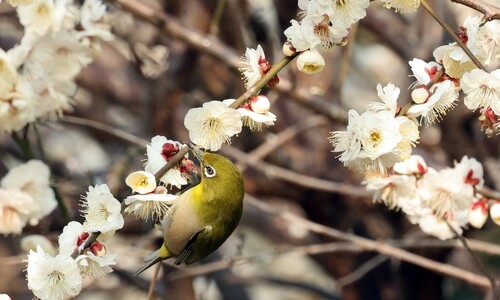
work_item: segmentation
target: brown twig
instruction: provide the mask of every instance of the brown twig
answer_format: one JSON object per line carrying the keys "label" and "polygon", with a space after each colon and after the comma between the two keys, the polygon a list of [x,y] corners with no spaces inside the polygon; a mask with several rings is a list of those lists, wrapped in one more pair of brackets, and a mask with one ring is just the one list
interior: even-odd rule
{"label": "brown twig", "polygon": [[[110,2],[119,4],[123,9],[133,14],[133,15],[159,27],[165,34],[182,42],[186,43],[189,47],[209,55],[223,62],[227,65],[235,69],[241,66],[240,56],[237,52],[218,41],[215,37],[206,35],[199,33],[180,23],[176,18],[160,12],[136,0],[110,0]],[[307,92],[307,89],[296,89],[290,81],[285,78],[280,78],[280,83],[274,89],[287,96],[289,96],[299,104],[331,119],[335,121],[346,123],[347,119],[347,111],[343,108],[323,101]]]}
{"label": "brown twig", "polygon": [[274,137],[270,139],[263,143],[253,150],[248,154],[248,160],[240,161],[238,165],[239,169],[243,172],[247,167],[264,158],[282,145],[296,136],[303,131],[318,127],[324,125],[329,124],[323,116],[311,116],[297,123],[292,125],[284,130],[280,132]]}
{"label": "brown twig", "polygon": [[500,200],[500,192],[498,191],[493,190],[489,188],[485,187],[477,188],[476,186],[475,191],[485,197],[490,198],[488,199]]}
{"label": "brown twig", "polygon": [[158,276],[162,265],[161,263],[157,263],[155,267],[153,276],[150,283],[147,296],[147,300],[152,300],[154,299],[155,291],[155,287]]}
{"label": "brown twig", "polygon": [[337,280],[336,285],[340,288],[342,288],[357,281],[371,271],[389,259],[387,256],[379,254],[366,262],[354,271],[347,275]]}
{"label": "brown twig", "polygon": [[[254,161],[251,166],[253,168],[259,170],[269,176],[272,177],[290,182],[300,186],[323,191],[349,195],[359,197],[370,197],[372,194],[362,187],[358,186],[325,180],[297,173],[297,172],[270,164],[262,161]],[[241,162],[251,160],[251,156],[233,147],[227,147],[220,149],[223,153]]]}
{"label": "brown twig", "polygon": [[476,265],[481,271],[489,280],[491,284],[491,287],[492,299],[497,299],[497,295],[496,297],[497,291],[496,292],[497,284],[497,280],[481,261],[477,255],[469,246],[467,239],[463,236],[448,222],[447,223],[448,227],[452,230],[463,245],[464,247],[467,251],[472,257]]}
{"label": "brown twig", "polygon": [[481,0],[450,0],[451,2],[460,4],[471,8],[483,14],[485,20],[490,21],[494,19],[500,19],[500,8],[496,6],[492,5]]}
{"label": "brown twig", "polygon": [[105,132],[136,145],[140,147],[144,147],[147,145],[148,141],[145,140],[129,133],[111,126],[104,123],[89,119],[72,116],[65,115],[60,120],[65,123],[77,125],[84,126],[96,129]]}
{"label": "brown twig", "polygon": [[454,31],[434,10],[429,4],[426,0],[421,0],[421,4],[430,15],[445,29],[452,38],[462,49],[469,57],[474,63],[477,67],[485,71],[487,71],[480,61],[477,58],[469,49],[457,35]]}
{"label": "brown twig", "polygon": [[350,242],[369,250],[411,263],[441,274],[454,277],[475,285],[488,288],[490,287],[490,280],[484,276],[477,274],[449,265],[438,262],[409,252],[395,247],[381,241],[375,241],[337,230],[305,219],[288,212],[276,209],[251,196],[247,196],[246,201],[253,206],[267,213],[271,214],[298,225],[306,228],[316,233],[326,235],[330,237]]}

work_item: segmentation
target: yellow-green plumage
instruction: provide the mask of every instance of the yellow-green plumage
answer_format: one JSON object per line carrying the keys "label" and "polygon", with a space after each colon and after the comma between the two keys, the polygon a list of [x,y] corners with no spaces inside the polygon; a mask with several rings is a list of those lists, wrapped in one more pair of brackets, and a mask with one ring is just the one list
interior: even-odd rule
{"label": "yellow-green plumage", "polygon": [[177,257],[176,264],[184,263],[189,264],[197,261],[213,252],[222,245],[235,229],[241,217],[243,205],[244,187],[241,173],[232,162],[222,156],[211,153],[204,153],[202,157],[202,164],[201,169],[202,177],[200,183],[182,194],[176,201],[172,208],[172,213],[165,221],[163,225],[163,234],[164,242],[162,247],[145,258],[146,264],[138,271],[136,275],[158,262],[173,257]]}

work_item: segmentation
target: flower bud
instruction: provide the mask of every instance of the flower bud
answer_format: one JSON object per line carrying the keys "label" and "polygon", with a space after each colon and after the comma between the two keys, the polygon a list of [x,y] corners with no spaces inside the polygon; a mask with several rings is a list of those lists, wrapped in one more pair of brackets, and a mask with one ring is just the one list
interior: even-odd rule
{"label": "flower bud", "polygon": [[414,89],[411,93],[411,97],[414,103],[415,102],[417,104],[421,104],[426,102],[430,95],[428,89],[424,86]]}
{"label": "flower bud", "polygon": [[324,68],[325,62],[323,58],[319,52],[312,50],[307,50],[300,54],[297,59],[297,66],[299,70],[304,73],[309,75],[320,71]]}
{"label": "flower bud", "polygon": [[483,227],[487,220],[488,216],[487,205],[485,201],[481,200],[479,200],[471,205],[471,209],[469,210],[468,217],[468,221],[471,226],[478,229]]}
{"label": "flower bud", "polygon": [[413,155],[405,161],[397,163],[394,165],[393,170],[397,173],[405,175],[422,175],[426,173],[427,171],[427,166],[425,161],[421,156],[417,155]]}
{"label": "flower bud", "polygon": [[498,201],[491,205],[489,213],[491,218],[495,224],[500,225],[500,201]]}
{"label": "flower bud", "polygon": [[249,102],[249,106],[252,111],[258,113],[264,114],[270,111],[270,102],[267,96],[263,95],[259,95],[251,98]]}
{"label": "flower bud", "polygon": [[156,186],[156,180],[154,175],[150,173],[142,171],[136,171],[138,172],[133,172],[128,175],[125,180],[126,185],[130,187],[134,192],[141,194],[146,194],[151,192],[155,190]]}
{"label": "flower bud", "polygon": [[295,48],[291,45],[291,43],[287,41],[287,42],[284,43],[282,49],[284,55],[288,57],[289,57],[295,54],[296,52]]}
{"label": "flower bud", "polygon": [[101,243],[96,241],[89,247],[89,250],[96,256],[100,257],[105,255],[106,253],[106,247],[102,244]]}

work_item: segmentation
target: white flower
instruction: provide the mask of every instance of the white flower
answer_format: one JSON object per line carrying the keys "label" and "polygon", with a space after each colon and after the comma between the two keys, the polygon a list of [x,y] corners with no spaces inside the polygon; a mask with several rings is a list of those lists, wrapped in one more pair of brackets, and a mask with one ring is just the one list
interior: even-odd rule
{"label": "white flower", "polygon": [[483,172],[484,174],[482,164],[478,162],[475,158],[469,158],[465,155],[458,164],[455,161],[455,166],[454,168],[457,172],[458,176],[460,176],[465,183],[477,188],[481,188],[484,185]]}
{"label": "white flower", "polygon": [[423,103],[414,105],[407,111],[408,115],[415,117],[422,116],[425,124],[430,125],[439,120],[451,109],[456,106],[456,102],[458,99],[458,95],[454,83],[450,80],[446,80],[439,83],[434,84],[431,90],[431,96]]}
{"label": "white flower", "polygon": [[148,172],[140,171],[130,173],[125,180],[126,185],[130,187],[132,191],[140,194],[146,194],[151,192],[156,189],[156,180],[154,175]]}
{"label": "white flower", "polygon": [[471,226],[478,229],[482,228],[486,222],[488,218],[488,214],[487,201],[484,201],[480,200],[472,204],[468,214],[468,221]]}
{"label": "white flower", "polygon": [[363,146],[360,157],[365,157],[373,160],[392,151],[399,143],[403,139],[399,131],[399,125],[396,119],[389,113],[385,111],[376,113],[368,111],[361,115],[360,120],[358,136]]}
{"label": "white flower", "polygon": [[244,78],[245,86],[249,88],[255,85],[261,78],[271,67],[265,56],[264,52],[260,44],[259,44],[256,49],[247,48],[244,56],[241,63],[242,65],[239,69],[242,74]]}
{"label": "white flower", "polygon": [[336,44],[340,44],[344,38],[348,33],[345,26],[344,28],[341,24],[334,19],[331,20],[327,15],[309,15],[302,19],[300,23],[295,20],[291,20],[291,26],[284,31],[284,33],[288,40],[297,51],[301,52],[309,49],[326,50],[332,49]]}
{"label": "white flower", "polygon": [[8,189],[0,188],[0,234],[6,235],[11,234],[20,234],[27,223],[33,207],[36,206],[34,199],[28,194],[17,189]]}
{"label": "white flower", "polygon": [[500,20],[492,20],[487,22],[479,28],[477,40],[478,44],[486,54],[486,60],[483,62],[487,65],[495,66],[499,62],[500,54]]}
{"label": "white flower", "polygon": [[370,0],[334,0],[333,3],[333,11],[329,19],[337,21],[341,27],[345,28],[349,28],[353,24],[366,16],[366,10],[370,3]]}
{"label": "white flower", "polygon": [[322,15],[324,14],[331,15],[333,11],[333,5],[332,5],[334,1],[330,0],[298,0],[298,6],[303,12],[298,14],[301,15]]}
{"label": "white flower", "polygon": [[298,57],[296,62],[297,64],[298,70],[308,75],[313,74],[319,72],[323,69],[325,65],[325,61],[320,53],[314,50],[308,50],[301,53]]}
{"label": "white flower", "polygon": [[42,35],[46,33],[52,24],[53,20],[54,9],[54,0],[36,0],[31,4],[23,6],[18,7],[17,12],[19,17],[20,23],[24,26],[26,31],[32,31],[37,34]]}
{"label": "white flower", "polygon": [[106,184],[94,186],[96,187],[89,186],[89,190],[81,203],[84,209],[81,211],[84,213],[85,221],[83,225],[85,229],[90,232],[100,232],[104,233],[122,228],[124,224],[124,220],[121,211],[121,205],[119,201],[113,197],[107,185]]}
{"label": "white flower", "polygon": [[475,69],[470,72],[464,74],[460,82],[462,89],[466,95],[464,99],[464,104],[470,109],[474,110],[480,108],[485,108],[490,107],[496,115],[500,115],[500,68],[490,73],[488,73],[480,69]]}
{"label": "white flower", "polygon": [[370,103],[368,109],[375,112],[382,111],[388,111],[395,116],[399,109],[397,101],[400,94],[400,89],[393,84],[389,83],[384,87],[381,86],[381,84],[377,84],[377,92],[378,96],[382,101],[383,103],[378,102]]}
{"label": "white flower", "polygon": [[[456,43],[451,43],[451,44],[438,47],[434,50],[433,55],[436,61],[443,64],[447,75],[460,80],[463,74],[477,68],[460,46]],[[480,22],[480,18],[474,17],[469,17],[464,21],[463,32],[458,35],[460,36],[469,49],[480,61],[484,61],[485,54],[481,47],[478,46],[477,37]]]}
{"label": "white flower", "polygon": [[[186,147],[186,146],[178,142],[172,140],[168,140],[166,137],[157,135],[151,139],[151,143],[147,145],[147,161],[145,165],[145,171],[152,174],[156,174],[170,159],[173,156],[178,153],[179,150]],[[180,164],[168,170],[159,180],[168,185],[172,185],[178,188],[188,183],[186,178],[189,174],[184,173]],[[188,156],[187,153],[181,162],[189,163]]]}
{"label": "white flower", "polygon": [[86,240],[90,235],[85,229],[81,223],[75,221],[71,221],[63,228],[63,232],[60,235],[58,239],[59,249],[59,253],[64,255],[71,256],[75,250],[81,246]]}
{"label": "white flower", "polygon": [[69,256],[61,254],[53,257],[45,253],[41,247],[37,247],[37,252],[31,251],[28,257],[27,275],[28,283],[28,288],[33,292],[35,296],[41,299],[59,300],[63,300],[67,298],[76,296],[80,293],[82,284],[82,276],[75,260]]}
{"label": "white flower", "polygon": [[124,201],[127,206],[124,211],[130,213],[139,218],[146,220],[150,217],[154,220],[161,220],[167,213],[170,207],[178,197],[172,194],[168,194],[167,190],[163,187],[159,187],[152,193],[141,195],[136,194],[127,197]]}
{"label": "white flower", "polygon": [[111,25],[109,21],[109,18],[106,14],[106,6],[99,0],[86,0],[82,6],[80,12],[80,21],[83,31],[79,32],[79,36],[83,36],[98,37],[104,40],[108,41],[113,39],[113,36],[111,32]]}
{"label": "white flower", "polygon": [[74,32],[62,31],[54,35],[49,33],[40,38],[33,47],[26,59],[23,66],[25,71],[31,79],[40,79],[46,77],[53,79],[60,79],[71,80],[80,73],[81,69],[92,61],[90,49],[79,42],[78,38]]}
{"label": "white flower", "polygon": [[20,245],[22,250],[27,253],[29,254],[30,250],[36,251],[37,247],[40,246],[44,251],[46,253],[52,256],[54,256],[58,253],[51,241],[46,237],[42,235],[27,235],[21,239]]}
{"label": "white flower", "polygon": [[19,6],[32,4],[35,1],[33,0],[7,0],[7,2],[11,5],[15,7]]}
{"label": "white flower", "polygon": [[0,300],[11,300],[11,298],[6,294],[0,294]]}
{"label": "white flower", "polygon": [[406,160],[405,161],[396,163],[393,167],[394,172],[404,175],[422,175],[426,173],[427,171],[427,166],[425,161],[421,156],[417,155],[412,155]]}
{"label": "white flower", "polygon": [[0,184],[2,188],[13,189],[17,189],[30,195],[34,199],[34,203],[30,208],[30,212],[28,216],[30,224],[36,225],[40,219],[51,213],[57,205],[54,192],[50,186],[50,169],[41,160],[31,160],[26,163],[18,166],[10,170],[6,176],[2,179]]}
{"label": "white flower", "polygon": [[446,169],[436,172],[431,169],[423,175],[422,179],[418,183],[418,191],[424,206],[432,210],[438,218],[444,218],[448,220],[453,220],[458,212],[461,211],[468,210],[475,199],[473,186],[465,183],[460,171],[456,169],[446,168]]}
{"label": "white flower", "polygon": [[[243,126],[247,126],[252,130],[261,130],[263,124],[269,126],[273,125],[276,120],[276,115],[270,112],[270,101],[266,96],[262,95],[258,95],[251,98],[245,103],[236,109],[241,115]],[[235,99],[229,99],[222,101],[224,104],[228,106],[235,102]]]}
{"label": "white flower", "polygon": [[203,107],[190,109],[186,115],[184,121],[184,125],[189,131],[190,140],[195,144],[201,147],[212,151],[216,151],[220,149],[223,143],[230,143],[230,138],[235,135],[241,132],[242,126],[241,115],[235,110],[226,106],[225,104],[220,101],[211,101],[203,104]]}
{"label": "white flower", "polygon": [[9,132],[11,131],[18,130],[25,126],[26,124],[35,120],[35,103],[31,94],[31,88],[18,74],[16,70],[16,59],[11,56],[0,49],[0,130]]}
{"label": "white flower", "polygon": [[16,9],[19,16],[20,23],[24,26],[27,34],[31,34],[33,33],[40,36],[43,35],[49,31],[58,32],[62,29],[68,29],[73,28],[78,19],[75,16],[75,10],[72,1],[64,0],[35,0],[32,4],[20,6]]}
{"label": "white flower", "polygon": [[384,7],[389,8],[387,9],[394,8],[395,12],[404,13],[408,13],[415,12],[418,8],[420,5],[420,0],[382,0],[383,3],[384,1]]}
{"label": "white flower", "polygon": [[360,153],[362,145],[360,140],[357,135],[359,124],[360,115],[354,110],[349,110],[348,115],[348,122],[346,131],[336,131],[331,133],[329,140],[332,144],[334,148],[333,152],[343,152],[338,157],[341,162],[350,161],[357,159]]}
{"label": "white flower", "polygon": [[108,254],[105,245],[97,241],[92,243],[83,254],[78,256],[76,260],[81,271],[82,276],[92,278],[98,279],[109,273],[113,271],[110,266],[115,264],[116,254]]}
{"label": "white flower", "polygon": [[414,122],[405,117],[396,117],[387,110],[376,112],[368,111],[359,116],[356,112],[351,110],[349,113],[349,122],[347,132],[333,132],[330,140],[334,147],[334,152],[344,152],[340,155],[340,159],[346,166],[365,173],[374,173],[385,174],[385,167],[390,167],[395,163],[407,159],[411,154],[411,147],[415,144],[418,139],[418,128]]}
{"label": "white flower", "polygon": [[[465,225],[465,222],[461,221],[465,218],[461,217],[459,221],[451,220],[445,220],[436,216],[432,214],[427,214],[429,215],[423,216],[419,219],[418,223],[423,232],[430,235],[437,237],[441,240],[445,240],[455,238],[457,234],[461,235],[463,232],[461,226]],[[467,216],[467,211],[463,211],[459,214]],[[451,230],[450,226],[453,228]]]}
{"label": "white flower", "polygon": [[432,61],[428,63],[420,59],[415,58],[411,61],[409,61],[413,75],[417,80],[414,85],[426,85],[432,80],[433,80],[437,72],[442,69],[441,65],[437,63]]}
{"label": "white flower", "polygon": [[366,184],[366,189],[376,191],[374,195],[374,200],[383,202],[389,209],[396,209],[401,208],[402,204],[412,200],[405,200],[405,198],[415,198],[416,184],[416,180],[414,176],[394,175],[386,177],[378,178],[376,177],[368,178],[362,183]]}

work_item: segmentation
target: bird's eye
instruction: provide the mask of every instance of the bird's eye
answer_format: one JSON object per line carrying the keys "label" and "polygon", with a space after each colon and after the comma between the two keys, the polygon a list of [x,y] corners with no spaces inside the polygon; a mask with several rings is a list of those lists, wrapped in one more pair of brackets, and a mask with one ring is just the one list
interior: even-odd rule
{"label": "bird's eye", "polygon": [[215,170],[212,166],[208,165],[204,168],[204,173],[206,177],[214,177],[216,175],[216,171]]}

